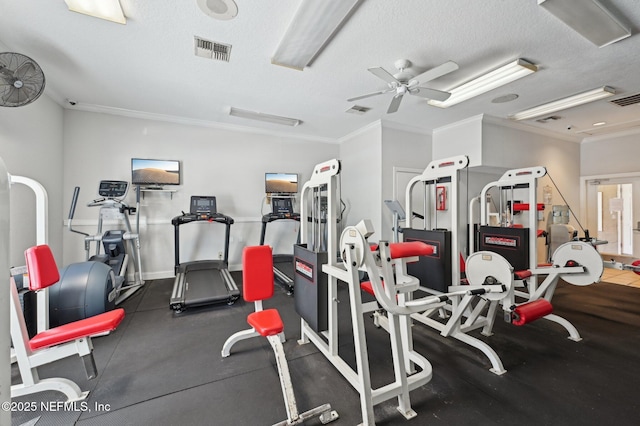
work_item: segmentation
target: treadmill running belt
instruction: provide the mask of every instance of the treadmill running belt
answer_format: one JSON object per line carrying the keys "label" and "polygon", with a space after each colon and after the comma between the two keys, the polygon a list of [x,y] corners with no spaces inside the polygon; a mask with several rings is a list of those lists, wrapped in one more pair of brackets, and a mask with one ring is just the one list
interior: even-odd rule
{"label": "treadmill running belt", "polygon": [[225,284],[220,269],[209,269],[191,270],[187,269],[185,279],[186,283],[185,302],[186,306],[196,306],[209,304],[216,301],[225,301],[229,300],[229,293]]}

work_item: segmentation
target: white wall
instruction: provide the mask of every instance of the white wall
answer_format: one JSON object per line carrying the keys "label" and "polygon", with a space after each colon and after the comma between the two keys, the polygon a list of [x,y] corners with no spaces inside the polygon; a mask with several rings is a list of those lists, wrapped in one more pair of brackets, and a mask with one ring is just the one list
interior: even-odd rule
{"label": "white wall", "polygon": [[[393,199],[393,168],[419,169],[424,170],[432,159],[432,139],[430,134],[399,128],[388,123],[382,122],[382,171],[381,178],[382,192],[381,196],[382,200]],[[378,238],[391,241],[393,234],[393,216],[391,212],[384,204],[380,202],[381,216],[381,228],[378,232]],[[404,194],[405,188],[397,188],[403,192],[400,198],[404,201]]]}
{"label": "white wall", "polygon": [[381,189],[382,159],[382,124],[378,121],[343,139],[342,139],[339,150],[342,169],[341,176],[342,199],[346,206],[345,213],[343,217],[342,227],[356,224],[363,219],[371,219],[376,233],[375,240],[379,239],[379,230],[382,229],[380,211],[382,202]]}
{"label": "white wall", "polygon": [[622,134],[615,137],[586,139],[581,145],[580,158],[580,170],[582,176],[602,175],[635,172],[640,172],[639,160],[640,158],[640,133],[636,131],[632,133]]}
{"label": "white wall", "polygon": [[479,115],[435,129],[433,131],[433,138],[432,159],[442,159],[459,155],[466,155],[469,159],[469,167],[479,166],[483,164],[483,149],[482,138],[483,116]]}
{"label": "white wall", "polygon": [[[25,106],[12,108],[0,108],[0,155],[4,160],[10,174],[24,176],[38,181],[44,186],[48,194],[49,206],[49,243],[59,264],[62,262],[62,230],[61,225],[63,212],[62,201],[63,139],[63,109],[44,94],[39,99]],[[35,199],[32,191],[24,185],[14,184],[11,191],[11,226],[10,237],[11,241],[10,258],[11,266],[24,265],[24,250],[36,243]]]}
{"label": "white wall", "polygon": [[[79,185],[81,189],[74,222],[82,231],[95,232],[98,214],[97,208],[89,208],[85,204],[97,197],[98,182],[103,179],[131,180],[130,161],[131,157],[166,159],[176,159],[182,162],[182,184],[176,193],[145,193],[140,213],[143,268],[147,279],[173,275],[173,228],[169,220],[189,209],[190,195],[216,195],[218,211],[234,218],[235,222],[231,229],[230,269],[240,269],[241,253],[243,246],[260,243],[261,215],[270,211],[270,206],[264,204],[264,172],[290,172],[299,174],[300,187],[309,177],[315,164],[338,156],[338,144],[315,142],[280,136],[246,132],[230,129],[178,123],[82,111],[67,110],[64,119],[65,138],[64,151],[65,164],[63,204],[69,207],[74,187]],[[224,245],[224,226],[198,223],[181,226],[181,261],[217,258]],[[298,225],[291,221],[269,224],[266,241],[279,253],[290,253],[296,240]],[[84,259],[82,237],[66,232],[64,238],[65,263]],[[130,190],[127,200],[130,204],[135,204],[134,190]]]}

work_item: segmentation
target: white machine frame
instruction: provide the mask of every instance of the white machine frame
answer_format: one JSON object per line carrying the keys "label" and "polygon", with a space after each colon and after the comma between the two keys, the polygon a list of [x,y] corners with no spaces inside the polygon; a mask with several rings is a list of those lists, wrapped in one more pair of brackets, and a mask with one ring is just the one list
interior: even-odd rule
{"label": "white machine frame", "polygon": [[[9,175],[10,184],[21,184],[26,186],[34,192],[36,204],[35,206],[36,218],[36,245],[48,244],[48,195],[43,185],[33,179],[21,176],[17,176]],[[36,292],[37,314],[37,332],[41,332],[49,328],[49,292],[47,288]],[[12,353],[12,361],[15,361],[14,356]]]}

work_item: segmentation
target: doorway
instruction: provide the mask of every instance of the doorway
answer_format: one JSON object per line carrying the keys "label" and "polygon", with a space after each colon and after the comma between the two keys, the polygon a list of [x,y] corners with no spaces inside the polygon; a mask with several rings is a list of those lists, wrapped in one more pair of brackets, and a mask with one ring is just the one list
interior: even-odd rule
{"label": "doorway", "polygon": [[638,223],[640,219],[640,176],[629,176],[625,177],[617,177],[585,179],[586,191],[586,224],[591,236],[606,242],[598,245],[598,250],[605,259],[613,258],[623,262],[640,257],[640,227]]}

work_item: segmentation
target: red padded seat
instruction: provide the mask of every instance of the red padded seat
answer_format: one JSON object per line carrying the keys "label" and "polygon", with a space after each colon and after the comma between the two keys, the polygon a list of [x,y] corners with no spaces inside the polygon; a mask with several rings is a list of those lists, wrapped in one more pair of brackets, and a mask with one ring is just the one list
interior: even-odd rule
{"label": "red padded seat", "polygon": [[125,316],[125,311],[121,307],[98,315],[53,328],[39,333],[29,341],[29,345],[32,350],[56,345],[93,335],[112,331],[116,329]]}
{"label": "red padded seat", "polygon": [[247,321],[260,335],[265,337],[279,334],[284,330],[284,326],[278,311],[275,309],[265,309],[267,310],[257,311],[247,316]]}

